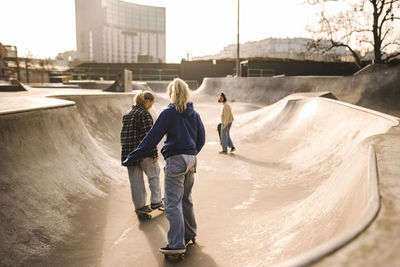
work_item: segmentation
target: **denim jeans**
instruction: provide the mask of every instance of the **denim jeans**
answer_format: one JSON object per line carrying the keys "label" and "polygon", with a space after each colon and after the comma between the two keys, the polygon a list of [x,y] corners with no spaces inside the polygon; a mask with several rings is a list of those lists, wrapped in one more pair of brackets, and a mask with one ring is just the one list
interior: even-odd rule
{"label": "denim jeans", "polygon": [[147,199],[147,194],[144,181],[143,172],[145,173],[148,178],[149,187],[151,192],[151,196],[150,199],[151,203],[158,203],[162,201],[160,181],[160,170],[159,163],[153,163],[153,158],[147,157],[141,161],[139,165],[133,166],[128,166],[128,172],[131,188],[131,193],[133,202],[136,210],[141,208],[146,205]]}
{"label": "denim jeans", "polygon": [[197,235],[197,225],[195,219],[191,193],[194,182],[194,174],[196,171],[196,165],[197,163],[196,156],[180,154],[169,157],[166,160],[166,165],[164,170],[165,174],[165,179],[164,183],[165,187],[165,214],[169,222],[170,227],[168,233],[168,246],[171,248],[185,248],[185,239],[191,239]]}
{"label": "denim jeans", "polygon": [[234,146],[231,139],[230,134],[229,132],[231,127],[232,123],[228,123],[227,125],[227,129],[225,131],[224,128],[224,124],[222,124],[221,129],[221,137],[222,149],[223,151],[227,151],[227,147],[233,148]]}

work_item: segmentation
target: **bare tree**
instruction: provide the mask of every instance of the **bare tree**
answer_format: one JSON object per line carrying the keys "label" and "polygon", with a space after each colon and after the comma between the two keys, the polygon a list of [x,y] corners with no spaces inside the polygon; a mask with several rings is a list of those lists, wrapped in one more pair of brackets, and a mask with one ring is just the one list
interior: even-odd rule
{"label": "bare tree", "polygon": [[381,63],[387,62],[400,55],[400,0],[307,0],[307,4],[317,7],[319,12],[319,17],[318,26],[315,27],[309,26],[308,30],[313,33],[315,42],[310,43],[310,48],[325,51],[331,50],[336,47],[346,47],[352,55],[357,65],[360,65],[361,59],[361,53],[367,54],[372,47],[374,63]]}

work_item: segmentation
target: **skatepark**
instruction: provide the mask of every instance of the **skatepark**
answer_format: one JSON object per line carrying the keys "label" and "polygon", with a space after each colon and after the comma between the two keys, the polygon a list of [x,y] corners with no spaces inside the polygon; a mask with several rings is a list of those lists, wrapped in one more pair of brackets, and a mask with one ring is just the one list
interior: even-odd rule
{"label": "skatepark", "polygon": [[[206,144],[199,155],[193,195],[198,231],[197,243],[189,248],[183,261],[165,260],[158,248],[165,246],[169,221],[162,215],[147,221],[138,220],[132,204],[126,168],[121,166],[119,137],[124,113],[132,106],[135,93],[112,93],[96,89],[42,88],[26,85],[26,91],[0,93],[0,179],[1,229],[0,266],[300,266],[398,266],[400,262],[400,135],[399,66],[368,69],[350,77],[288,77],[282,76],[258,78],[206,78],[198,89],[191,92],[191,98],[204,123],[206,130]],[[226,93],[235,117],[231,133],[237,151],[224,155],[218,153],[221,149],[216,128],[220,118],[220,107],[216,98],[221,90]],[[169,102],[167,94],[155,89],[157,101],[150,111],[155,118]]]}

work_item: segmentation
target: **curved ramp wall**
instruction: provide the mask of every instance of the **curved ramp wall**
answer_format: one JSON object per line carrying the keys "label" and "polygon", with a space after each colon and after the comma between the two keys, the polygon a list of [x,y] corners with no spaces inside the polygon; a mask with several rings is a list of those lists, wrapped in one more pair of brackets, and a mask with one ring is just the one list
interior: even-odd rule
{"label": "curved ramp wall", "polygon": [[83,200],[95,197],[101,197],[106,194],[105,185],[111,182],[116,183],[122,178],[120,162],[103,151],[89,133],[78,110],[75,105],[63,105],[50,108],[28,110],[0,115],[0,158],[0,192],[1,214],[0,227],[1,250],[0,261],[1,265],[18,265],[26,259],[34,255],[45,255],[52,246],[64,236],[72,227],[70,219],[79,209]]}
{"label": "curved ramp wall", "polygon": [[[342,245],[367,225],[377,208],[373,196],[377,192],[368,173],[370,136],[385,133],[398,124],[398,120],[389,116],[335,101],[318,98],[305,98],[290,96],[275,104],[241,116],[237,116],[232,133],[243,132],[235,136],[241,142],[251,141],[266,153],[270,150],[285,168],[280,175],[280,186],[295,186],[309,192],[305,197],[285,206],[274,213],[258,211],[247,228],[226,240],[231,245],[245,234],[247,238],[243,241],[248,248],[253,247],[256,239],[261,250],[254,250],[252,259],[238,258],[231,260],[239,265],[254,265],[281,262],[286,266],[285,260],[293,259],[294,265],[311,262]],[[1,137],[0,155],[2,159],[0,166],[1,239],[1,265],[15,265],[32,255],[43,255],[72,228],[69,218],[75,214],[84,199],[103,196],[107,193],[105,185],[126,179],[126,173],[120,166],[119,158],[116,154],[122,115],[131,104],[130,96],[114,94],[103,98],[93,95],[62,96],[62,98],[76,101],[77,105],[66,105],[0,115]],[[276,218],[280,218],[277,225]]]}
{"label": "curved ramp wall", "polygon": [[[255,258],[267,265],[279,263],[284,266],[303,266],[315,261],[341,247],[363,231],[371,223],[379,209],[379,197],[374,153],[370,152],[373,136],[386,133],[399,124],[398,119],[381,113],[337,101],[321,98],[294,99],[289,97],[273,105],[247,114],[238,116],[232,130],[235,140],[242,142],[254,142],[260,151],[257,159],[262,160],[263,154],[274,153],[270,157],[286,168],[277,174],[276,181],[264,181],[280,188],[293,186],[308,193],[304,197],[274,212],[259,212],[249,228],[259,230],[244,233],[247,237],[243,242],[256,240],[260,247],[266,248],[260,254],[255,250]],[[239,264],[257,265],[255,261],[237,259]],[[251,246],[251,242],[242,246]],[[262,225],[269,226],[263,230]],[[232,239],[239,238],[235,235]]]}
{"label": "curved ramp wall", "polygon": [[[107,154],[118,160],[120,159],[120,133],[122,126],[122,118],[130,109],[133,104],[136,93],[113,93],[109,94],[87,94],[65,95],[55,95],[50,97],[68,100],[75,102],[83,121],[90,134]],[[159,113],[167,103],[165,99],[156,95],[156,101],[152,109],[149,110],[153,117],[154,122]]]}
{"label": "curved ramp wall", "polygon": [[291,94],[302,92],[308,92],[327,91],[331,92],[342,101],[367,107],[377,107],[381,108],[400,107],[397,100],[399,96],[398,86],[395,86],[400,83],[400,65],[378,69],[373,72],[362,72],[353,76],[285,76],[265,77],[235,77],[213,78],[204,78],[203,82],[199,88],[194,94],[199,95],[204,94],[215,97],[222,91],[227,93],[228,100],[240,101],[268,105],[272,104]]}
{"label": "curved ramp wall", "polygon": [[50,96],[53,98],[58,98],[68,100],[75,102],[81,117],[91,136],[95,138],[98,143],[103,149],[107,153],[115,159],[120,159],[120,131],[122,127],[122,117],[129,109],[133,104],[136,93],[126,93],[122,94],[114,93],[112,94],[88,94],[66,95],[60,95]]}
{"label": "curved ramp wall", "polygon": [[[348,160],[340,170],[340,172],[335,172],[330,180],[329,180],[315,192],[305,201],[300,204],[310,210],[315,209],[315,205],[319,205],[322,211],[318,214],[300,214],[294,210],[294,216],[301,216],[308,215],[310,220],[302,222],[304,226],[304,238],[313,239],[317,238],[311,232],[329,229],[333,229],[333,234],[330,239],[314,247],[311,247],[306,251],[279,264],[279,266],[306,266],[315,262],[345,245],[350,242],[365,230],[374,219],[379,211],[380,205],[380,201],[375,150],[373,145],[368,145],[368,153],[364,146]],[[328,198],[331,205],[327,205],[326,201],[320,203],[317,198]],[[309,228],[310,222],[314,225]],[[341,231],[337,230],[339,224]],[[348,175],[342,175],[344,171]],[[301,223],[301,219],[296,221]],[[342,189],[337,190],[338,186]]]}
{"label": "curved ramp wall", "polygon": [[226,94],[229,101],[253,102],[257,104],[269,105],[278,101],[291,94],[302,92],[331,91],[332,87],[332,83],[340,83],[344,85],[343,77],[290,77],[281,76],[277,77],[236,77],[214,78],[205,78],[198,90],[194,92],[194,95],[203,94],[217,97],[218,94],[223,90]]}

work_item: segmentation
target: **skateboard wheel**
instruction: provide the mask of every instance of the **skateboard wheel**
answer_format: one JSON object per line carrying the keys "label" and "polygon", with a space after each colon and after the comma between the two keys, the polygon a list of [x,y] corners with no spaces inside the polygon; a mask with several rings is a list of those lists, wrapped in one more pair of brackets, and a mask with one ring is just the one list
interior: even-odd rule
{"label": "skateboard wheel", "polygon": [[164,258],[167,259],[168,259],[168,255],[166,254],[164,254]]}
{"label": "skateboard wheel", "polygon": [[140,219],[144,219],[147,220],[152,218],[151,215],[143,214],[138,214],[138,218]]}
{"label": "skateboard wheel", "polygon": [[182,254],[178,256],[178,260],[180,261],[184,259],[184,254]]}

